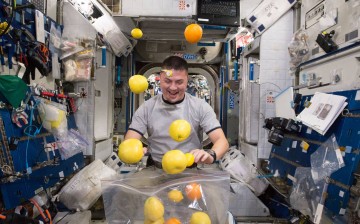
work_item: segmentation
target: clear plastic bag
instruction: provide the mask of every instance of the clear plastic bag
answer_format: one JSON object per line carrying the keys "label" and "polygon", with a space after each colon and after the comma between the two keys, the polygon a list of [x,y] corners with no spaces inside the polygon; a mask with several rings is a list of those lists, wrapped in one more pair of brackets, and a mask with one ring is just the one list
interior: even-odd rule
{"label": "clear plastic bag", "polygon": [[85,81],[89,81],[90,79],[93,59],[91,56],[87,58],[87,55],[92,55],[88,52],[84,54],[82,54],[78,57],[71,57],[64,61],[65,80],[68,81],[72,82]]}
{"label": "clear plastic bag", "polygon": [[62,36],[60,27],[56,27],[56,24],[53,22],[51,22],[50,34],[50,38],[49,49],[52,53],[60,53],[59,49],[61,48],[61,40]]}
{"label": "clear plastic bag", "polygon": [[288,46],[288,50],[290,57],[290,71],[295,71],[298,65],[303,62],[307,60],[310,56],[309,52],[309,48],[307,42],[308,36],[305,30],[300,29],[294,33],[293,37]]}
{"label": "clear plastic bag", "polygon": [[67,111],[65,105],[50,101],[46,99],[39,97],[35,97],[36,100],[39,101],[38,110],[40,117],[42,121],[42,126],[48,131],[52,133],[56,136],[58,136],[65,135],[67,131],[67,119],[66,115]]}
{"label": "clear plastic bag", "polygon": [[59,152],[61,156],[62,159],[65,160],[73,156],[73,155],[77,154],[81,152],[85,152],[87,148],[89,145],[87,141],[75,130],[74,129],[70,129],[66,134],[57,138],[57,143],[59,147]]}
{"label": "clear plastic bag", "polygon": [[56,140],[59,147],[59,152],[63,160],[67,159],[78,153],[86,151],[89,145],[87,141],[80,134],[80,133],[73,129],[68,130],[66,109],[65,105],[50,101],[46,99],[39,97],[34,98],[39,102],[38,109],[39,114],[42,121],[42,126],[48,131],[53,134]]}
{"label": "clear plastic bag", "polygon": [[[145,214],[149,208],[145,205],[146,200],[154,196],[158,201],[154,207],[159,207],[153,214],[159,213],[157,219],[161,216],[166,220],[172,217],[179,219],[183,223],[188,223],[193,213],[200,211],[206,213],[210,218],[212,223],[225,223],[227,218],[227,212],[229,205],[229,199],[230,179],[227,173],[220,171],[209,172],[201,170],[187,170],[181,174],[171,175],[166,174],[161,170],[149,168],[128,176],[123,179],[102,181],[102,190],[106,220],[110,223],[124,223],[128,224],[143,223],[147,217]],[[162,214],[160,203],[165,208]],[[172,197],[170,191],[176,191]]]}
{"label": "clear plastic bag", "polygon": [[345,166],[344,161],[337,143],[335,135],[333,135],[325,141],[311,156],[311,171],[312,177],[315,183],[321,180],[330,175],[337,170]]}
{"label": "clear plastic bag", "polygon": [[296,171],[294,176],[296,180],[293,185],[290,197],[290,203],[292,208],[297,210],[308,216],[312,219],[314,218],[317,207],[319,203],[324,201],[323,194],[327,190],[327,186],[324,179],[316,183],[313,181],[311,173],[311,167],[297,167]]}
{"label": "clear plastic bag", "polygon": [[84,47],[80,45],[79,40],[69,40],[63,39],[61,43],[61,54],[62,52],[60,59],[62,60],[71,56],[72,56],[77,53],[85,49],[84,48]]}

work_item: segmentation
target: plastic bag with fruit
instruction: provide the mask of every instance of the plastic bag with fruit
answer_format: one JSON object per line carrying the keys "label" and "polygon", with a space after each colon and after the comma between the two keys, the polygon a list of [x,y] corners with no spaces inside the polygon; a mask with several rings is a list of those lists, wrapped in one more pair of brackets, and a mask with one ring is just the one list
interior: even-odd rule
{"label": "plastic bag with fruit", "polygon": [[158,223],[177,224],[181,223],[200,224],[217,224],[226,223],[229,204],[229,200],[230,178],[228,173],[220,171],[188,170],[179,174],[169,175],[158,169],[145,169],[140,172],[127,176],[123,179],[107,181],[102,181],[102,191],[106,218],[109,223]]}

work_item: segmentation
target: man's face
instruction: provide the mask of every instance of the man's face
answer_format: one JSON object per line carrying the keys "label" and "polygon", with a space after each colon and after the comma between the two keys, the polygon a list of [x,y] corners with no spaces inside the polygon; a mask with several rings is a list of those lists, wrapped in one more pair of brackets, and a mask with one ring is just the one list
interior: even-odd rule
{"label": "man's face", "polygon": [[168,75],[166,74],[167,72],[162,71],[160,74],[160,87],[162,91],[163,97],[166,100],[172,103],[178,102],[184,98],[185,92],[187,87],[188,79],[188,75],[186,70],[176,70],[173,69],[168,71],[172,71],[172,75]]}

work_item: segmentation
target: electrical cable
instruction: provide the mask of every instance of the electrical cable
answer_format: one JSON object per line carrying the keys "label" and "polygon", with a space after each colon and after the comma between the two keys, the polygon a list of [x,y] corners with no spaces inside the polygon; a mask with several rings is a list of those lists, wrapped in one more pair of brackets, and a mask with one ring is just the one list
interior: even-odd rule
{"label": "electrical cable", "polygon": [[1,213],[0,215],[0,219],[5,220],[6,220],[6,216],[2,215]]}
{"label": "electrical cable", "polygon": [[43,211],[37,202],[33,199],[29,199],[30,202],[32,202],[39,212],[44,221],[47,222],[48,220],[48,219],[45,215]]}
{"label": "electrical cable", "polygon": [[52,220],[50,212],[49,212],[47,208],[45,211],[46,215],[47,214],[49,221],[50,224],[52,224]]}
{"label": "electrical cable", "polygon": [[[40,131],[42,127],[42,123],[40,127],[41,128],[39,128],[32,124],[34,113],[34,108],[38,105],[40,101],[35,101],[35,105],[32,106],[30,110],[29,123],[29,124],[24,130],[24,134],[30,137],[32,137],[36,138],[36,136]],[[28,159],[28,149],[30,138],[28,138],[27,141],[25,152],[26,166],[26,167],[27,172],[29,168]],[[35,130],[33,134],[32,135],[31,130],[34,126],[35,128]],[[30,128],[30,131],[27,131],[28,128]]]}

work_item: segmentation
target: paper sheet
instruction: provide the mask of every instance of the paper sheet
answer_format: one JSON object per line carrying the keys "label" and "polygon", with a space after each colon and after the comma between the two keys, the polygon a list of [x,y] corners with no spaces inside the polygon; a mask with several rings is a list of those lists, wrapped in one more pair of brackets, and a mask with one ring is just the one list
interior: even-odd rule
{"label": "paper sheet", "polygon": [[297,120],[321,134],[324,135],[334,122],[346,106],[348,104],[344,101],[348,98],[336,95],[317,92],[311,99],[311,105],[307,108],[306,108],[297,116]]}

